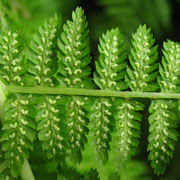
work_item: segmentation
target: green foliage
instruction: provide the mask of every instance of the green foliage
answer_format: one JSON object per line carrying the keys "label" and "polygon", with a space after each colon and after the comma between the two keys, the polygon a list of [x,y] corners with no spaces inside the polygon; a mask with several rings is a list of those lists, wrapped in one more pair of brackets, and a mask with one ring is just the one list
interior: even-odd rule
{"label": "green foliage", "polygon": [[[2,178],[11,177],[16,179],[20,178],[24,160],[29,159],[29,150],[33,150],[34,144],[39,146],[30,155],[41,153],[41,146],[44,152],[39,156],[50,159],[46,168],[52,173],[52,177],[59,179],[104,179],[98,163],[111,169],[106,178],[113,179],[118,179],[123,175],[124,169],[133,155],[137,152],[141,132],[140,128],[144,113],[139,113],[145,109],[145,104],[134,98],[130,98],[127,91],[125,97],[105,97],[105,92],[117,93],[128,88],[135,93],[154,92],[160,90],[165,93],[180,93],[179,69],[180,45],[169,40],[164,45],[162,64],[158,70],[158,54],[151,31],[145,26],[140,26],[132,36],[132,45],[129,55],[129,62],[125,62],[128,55],[124,39],[118,28],[108,31],[102,35],[98,49],[100,54],[98,59],[95,63],[95,70],[91,79],[91,64],[90,48],[86,18],[82,9],[78,7],[72,14],[72,21],[67,21],[61,30],[60,26],[61,20],[56,14],[39,28],[28,47],[24,48],[22,40],[18,38],[18,34],[11,31],[3,31],[0,36],[0,79],[4,83],[2,89],[6,96],[6,103],[0,105],[2,114],[2,131],[0,137],[1,149],[0,160],[4,162],[0,166],[0,171]],[[148,138],[149,143],[148,148],[149,153],[148,157],[156,175],[163,174],[173,154],[178,135],[177,129],[179,122],[179,99],[153,99],[149,109],[150,114],[149,119],[150,126],[149,130],[150,134]],[[57,94],[52,95],[47,92],[50,87],[54,91],[57,87],[65,91],[75,89],[87,92],[103,92],[101,97],[92,97],[72,95]],[[82,171],[83,157],[83,150],[90,147],[91,141],[93,150],[87,149],[92,155],[94,149],[99,161]],[[22,85],[25,91],[37,88],[37,93],[7,93],[8,87],[15,89]],[[138,166],[141,167],[141,163],[134,163]],[[27,174],[31,172],[26,167]],[[36,135],[38,139],[35,143]]]}
{"label": "green foliage", "polygon": [[[144,105],[134,100],[128,99],[116,99],[115,105],[116,111],[115,109],[116,117],[116,130],[113,137],[113,145],[112,149],[114,150],[115,154],[115,168],[117,172],[121,172],[124,167],[131,157],[136,151],[139,143],[140,133],[141,133],[140,128],[140,121],[142,121],[142,115],[137,111],[141,111],[144,109]],[[157,46],[153,47],[154,40],[152,39],[152,35],[149,28],[148,30],[144,24],[144,26],[140,26],[135,34],[133,34],[132,46],[129,57],[131,67],[127,66],[127,71],[126,80],[128,84],[132,91],[152,91],[157,89],[157,86],[154,85],[153,80],[156,78],[157,74],[155,71],[158,67],[155,62],[157,59]]]}
{"label": "green foliage", "polygon": [[[61,96],[56,96],[44,95],[34,100],[37,101],[37,106],[36,104],[37,112],[35,118],[37,122],[37,126],[38,136],[39,139],[42,143],[42,147],[47,153],[48,158],[53,158],[60,162],[64,160],[67,143],[67,134],[66,130],[67,128],[65,123],[66,119],[65,114],[64,116],[65,111],[65,107],[67,103],[68,98],[66,97],[61,98]],[[28,86],[29,85],[36,85],[54,87],[56,84],[55,78],[55,74],[57,70],[57,65],[55,60],[56,50],[56,43],[58,31],[60,20],[56,14],[52,18],[41,27],[39,29],[39,33],[35,35],[33,40],[30,45],[30,50],[27,51],[28,58],[30,62],[28,70],[28,78],[30,78]]]}
{"label": "green foliage", "polygon": [[[30,48],[26,53],[28,60],[30,60],[30,64],[28,68],[28,72],[33,76],[29,76],[29,81],[27,85],[31,85],[30,86],[34,85],[49,86],[53,87],[54,86],[53,79],[53,74],[55,74],[57,65],[55,60],[56,50],[56,45],[55,41],[57,37],[60,20],[57,16],[56,13],[53,18],[52,18],[42,26],[39,29],[39,33],[35,35],[34,34],[34,39],[35,40],[31,41]],[[32,84],[29,83],[31,82]]]}
{"label": "green foliage", "polygon": [[91,60],[90,55],[90,49],[88,33],[87,27],[86,16],[84,16],[84,12],[81,8],[77,8],[76,11],[73,11],[72,16],[72,21],[68,20],[66,24],[65,23],[63,27],[63,31],[61,34],[61,39],[58,40],[58,45],[59,49],[58,56],[58,75],[57,79],[59,80],[60,86],[64,87],[85,88],[91,88],[92,84],[91,80],[89,76],[91,72],[91,68],[89,67],[88,66]]}
{"label": "green foliage", "polygon": [[26,70],[27,69],[27,65],[25,63],[25,59],[23,54],[21,51],[20,42],[18,39],[18,35],[16,32],[6,31],[1,35],[0,40],[0,59],[1,57],[0,66],[0,75],[3,82],[5,84],[17,85],[22,86],[24,85],[22,78],[22,77]]}
{"label": "green foliage", "polygon": [[[175,128],[178,126],[179,122],[178,123],[179,118],[177,113],[178,103],[177,101],[169,100],[153,100],[150,107],[149,111],[151,114],[149,118],[150,128],[149,127],[150,134],[148,139],[149,141],[148,149],[150,152],[148,159],[151,160],[151,165],[154,169],[154,172],[159,175],[159,174],[163,174],[166,169],[166,164],[168,164],[170,159],[173,155],[173,152],[175,148],[175,140],[176,142],[179,135]],[[164,46],[162,62],[162,66],[160,66],[160,75],[158,79],[159,84],[162,92],[179,92],[179,83],[180,85],[179,79],[180,65],[179,61],[180,53],[180,48],[179,44],[168,40],[168,42],[164,42]]]}
{"label": "green foliage", "polygon": [[[102,38],[100,38],[100,44],[98,47],[100,54],[98,61],[96,61],[96,70],[94,73],[94,81],[100,89],[119,90],[126,89],[127,85],[125,81],[124,82],[126,64],[125,60],[127,56],[126,52],[123,38],[118,29],[112,29],[111,31],[107,31],[107,33],[102,35]],[[113,100],[108,98],[96,98],[94,105],[90,109],[91,113],[90,114],[90,135],[91,133],[93,143],[94,143],[98,158],[98,160],[104,164],[108,161],[108,152],[110,148],[111,134],[114,124],[114,119],[113,114],[111,109],[113,104]]]}
{"label": "green foliage", "polygon": [[48,96],[43,96],[40,100],[37,108],[38,112],[36,116],[38,135],[39,140],[42,141],[42,146],[43,150],[47,151],[47,154],[48,158],[54,158],[60,162],[63,161],[66,153],[67,145],[67,128],[65,123],[66,119],[64,116],[65,111],[66,112],[64,107],[66,106],[67,102],[67,98],[62,98],[59,96],[54,96],[46,95]]}
{"label": "green foliage", "polygon": [[115,171],[120,172],[121,172],[126,165],[126,163],[130,160],[132,155],[134,155],[137,149],[141,132],[140,129],[140,123],[142,120],[142,115],[137,111],[141,111],[144,109],[144,105],[140,103],[137,101],[129,99],[126,100],[122,99],[116,99],[115,105],[116,109],[115,108],[116,120],[116,130],[114,134],[113,135],[113,141],[112,149],[115,155],[114,161],[115,163]]}
{"label": "green foliage", "polygon": [[114,121],[114,117],[113,117],[111,108],[113,103],[111,99],[105,98],[98,98],[94,101],[96,102],[91,106],[90,111],[89,120],[90,118],[89,130],[90,128],[90,136],[92,136],[92,142],[95,148],[97,156],[98,161],[103,164],[105,164],[108,160],[108,151],[110,150],[110,146],[109,144],[111,140],[111,132],[113,131]]}
{"label": "green foliage", "polygon": [[153,100],[150,107],[149,111],[151,114],[150,118],[149,116],[150,129],[149,127],[150,134],[148,139],[149,141],[148,150],[151,151],[148,158],[151,160],[151,165],[154,169],[154,172],[159,175],[159,174],[163,174],[166,168],[166,164],[168,164],[170,159],[173,155],[173,152],[175,148],[175,141],[177,141],[178,133],[175,129],[177,127],[177,123],[178,117],[176,113],[177,107],[177,103],[173,101],[169,100],[170,101],[164,100]]}
{"label": "green foliage", "polygon": [[162,92],[179,92],[180,90],[180,83],[179,79],[180,73],[179,74],[180,65],[179,61],[180,53],[180,47],[179,43],[176,43],[172,41],[168,40],[167,42],[164,42],[164,46],[162,62],[162,66],[160,66],[160,77],[158,82],[159,82],[161,89]]}
{"label": "green foliage", "polygon": [[[11,173],[13,177],[17,177],[19,173],[19,170],[23,163],[24,158],[28,158],[29,156],[28,149],[33,149],[33,142],[35,138],[36,134],[34,130],[36,127],[33,121],[34,109],[29,100],[29,96],[18,94],[9,94],[6,102],[4,108],[4,118],[2,124],[3,124],[2,133],[0,141],[2,142],[2,150],[5,151],[5,157],[8,161],[8,165],[10,169]],[[6,31],[1,39],[1,60],[0,62],[1,66],[1,70],[0,75],[2,79],[5,84],[23,86],[24,84],[23,80],[24,74],[27,68],[25,63],[25,59],[18,43],[17,34],[10,31]]]}
{"label": "green foliage", "polygon": [[[72,14],[72,21],[68,21],[63,27],[63,31],[61,34],[61,39],[58,40],[58,45],[59,49],[58,54],[58,64],[57,79],[59,82],[59,86],[62,87],[85,88],[89,88],[93,87],[92,81],[89,76],[91,72],[90,66],[88,66],[91,60],[90,55],[90,50],[88,34],[86,18],[82,9],[83,8],[77,8]],[[84,148],[84,144],[87,140],[86,136],[88,132],[87,124],[88,120],[86,112],[83,107],[88,99],[85,97],[72,96],[67,106],[67,113],[68,131],[71,137],[69,142],[71,153],[70,151],[70,155],[75,162],[80,162],[82,158],[80,150]]]}
{"label": "green foliage", "polygon": [[100,44],[98,47],[98,49],[100,53],[99,59],[96,63],[96,70],[94,73],[94,81],[100,89],[120,90],[127,89],[128,86],[126,84],[123,79],[124,79],[125,73],[126,64],[125,60],[127,56],[126,48],[125,47],[123,38],[118,29],[112,29],[111,31],[107,31],[107,33],[102,35],[102,38],[100,38]]}
{"label": "green foliage", "polygon": [[[57,161],[58,160],[52,159],[47,158],[47,151],[42,151],[42,146],[41,142],[37,139],[34,144],[33,152],[32,150],[30,153],[29,163],[32,169],[32,171],[34,175],[35,179],[41,180],[56,179],[58,170],[60,170],[57,167]],[[42,168],[39,168],[40,167]]]}
{"label": "green foliage", "polygon": [[132,35],[133,39],[132,42],[132,46],[129,57],[130,63],[132,67],[132,68],[127,67],[127,75],[126,79],[128,82],[128,84],[132,91],[155,91],[158,87],[154,81],[156,79],[158,72],[157,73],[158,66],[157,61],[158,57],[157,52],[157,46],[153,46],[154,42],[154,40],[151,31],[150,33],[150,29],[151,28],[147,29],[146,25],[139,27],[136,33]]}
{"label": "green foliage", "polygon": [[35,111],[32,106],[30,101],[29,101],[27,96],[18,94],[13,94],[15,95],[9,95],[4,108],[4,117],[1,140],[2,144],[2,150],[5,151],[5,157],[8,161],[10,169],[11,169],[11,173],[14,177],[18,177],[18,172],[23,162],[23,159],[29,157],[28,149],[32,149],[33,147],[33,142],[35,138],[36,134],[34,129],[36,128],[35,124],[33,121],[33,116]]}

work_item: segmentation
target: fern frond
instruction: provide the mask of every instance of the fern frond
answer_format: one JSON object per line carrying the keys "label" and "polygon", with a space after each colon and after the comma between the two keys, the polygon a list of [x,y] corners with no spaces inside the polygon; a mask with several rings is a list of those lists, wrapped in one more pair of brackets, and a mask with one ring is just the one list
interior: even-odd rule
{"label": "fern frond", "polygon": [[113,136],[113,144],[112,148],[115,155],[115,160],[114,158],[116,170],[119,172],[122,171],[126,164],[131,158],[135,153],[137,149],[141,132],[140,129],[141,125],[140,123],[142,119],[142,115],[137,111],[141,111],[144,110],[144,104],[140,103],[137,101],[129,99],[123,100],[125,99],[116,99],[115,103],[114,104],[116,108],[116,130]]}
{"label": "fern frond", "polygon": [[[66,97],[61,98],[61,96],[45,95],[40,96],[42,97],[37,97],[36,101],[38,101],[37,106],[38,110],[36,116],[38,135],[39,140],[42,142],[42,146],[43,150],[47,152],[48,158],[54,158],[57,160],[64,160],[65,149],[67,149],[67,142],[66,138],[67,136],[66,131],[65,118],[63,113],[65,113],[65,108],[68,98]],[[56,83],[54,75],[57,69],[56,60],[55,62],[56,48],[55,43],[58,33],[58,29],[60,20],[56,14],[49,21],[45,22],[44,26],[39,28],[39,33],[34,36],[34,41],[32,41],[30,46],[31,50],[27,52],[28,57],[31,62],[28,69],[29,73],[35,81],[31,85],[39,85],[42,87],[46,86],[55,87]]]}
{"label": "fern frond", "polygon": [[66,24],[65,23],[63,27],[63,31],[61,34],[61,39],[58,40],[58,45],[59,49],[58,56],[58,78],[60,85],[60,86],[64,87],[83,88],[91,88],[92,84],[91,80],[89,76],[91,72],[91,68],[89,67],[88,66],[91,60],[90,55],[90,48],[88,35],[89,31],[87,30],[87,26],[86,17],[82,8],[77,8],[72,14],[72,21],[68,20]]}
{"label": "fern frond", "polygon": [[22,86],[24,85],[22,78],[22,77],[25,72],[27,68],[27,66],[25,63],[25,59],[23,55],[22,54],[20,45],[18,35],[16,32],[8,31],[4,31],[0,37],[0,77],[2,80],[4,84]]}
{"label": "fern frond", "polygon": [[155,81],[158,74],[158,63],[156,62],[158,58],[157,47],[158,46],[153,46],[154,42],[153,36],[150,30],[150,27],[148,30],[145,24],[144,26],[141,26],[138,28],[136,33],[132,35],[133,38],[132,43],[132,47],[131,49],[129,58],[132,68],[128,67],[127,70],[127,75],[126,79],[128,83],[128,84],[132,91],[154,91],[158,89],[159,88],[156,82],[153,82]]}
{"label": "fern frond", "polygon": [[[126,52],[123,38],[121,34],[118,29],[113,29],[105,33],[100,40],[100,44],[98,47],[100,55],[98,61],[96,61],[96,70],[94,73],[94,81],[100,89],[119,90],[126,89],[127,85],[125,81],[124,82],[126,64],[125,60],[127,56]],[[104,164],[108,161],[108,152],[110,148],[109,144],[111,140],[111,133],[113,129],[114,119],[113,114],[111,109],[113,105],[113,100],[110,98],[96,98],[94,105],[90,109],[90,117],[91,121],[89,127],[90,125],[90,132],[95,149],[97,154],[98,160]]]}
{"label": "fern frond", "polygon": [[57,15],[55,14],[53,18],[52,18],[39,28],[39,32],[35,35],[33,41],[31,41],[30,47],[31,48],[26,51],[26,55],[30,62],[28,69],[29,74],[28,77],[27,85],[30,86],[47,86],[54,87],[54,80],[53,76],[55,73],[57,69],[55,58],[56,52],[55,54],[56,48],[56,40],[58,33],[58,29],[60,21],[61,22]]}
{"label": "fern frond", "polygon": [[112,110],[111,110],[113,102],[112,99],[104,98],[96,98],[96,99],[93,105],[91,106],[90,111],[90,116],[89,114],[90,121],[89,125],[91,140],[92,138],[92,143],[95,148],[96,155],[98,160],[100,163],[101,164],[106,164],[106,163],[108,160],[108,152],[110,149],[111,133],[113,129],[114,125],[114,119],[112,115]]}
{"label": "fern frond", "polygon": [[[28,149],[33,149],[33,142],[35,138],[35,125],[33,121],[33,117],[34,111],[33,107],[32,107],[27,95],[15,94],[9,94],[5,103],[4,110],[3,118],[2,126],[3,124],[2,131],[2,135],[1,139],[2,145],[2,150],[5,151],[5,158],[7,159],[10,170],[13,177],[17,177],[19,173],[19,170],[23,163],[24,159],[29,157]],[[27,68],[26,62],[23,54],[20,47],[20,41],[17,36],[18,34],[14,32],[8,31],[3,34],[0,41],[0,57],[1,55],[0,62],[0,77],[4,83],[4,84],[9,85],[15,85],[24,86],[24,74]]]}
{"label": "fern frond", "polygon": [[160,78],[158,79],[161,89],[162,92],[180,92],[180,58],[179,60],[180,54],[180,46],[179,44],[169,40],[166,42],[164,42],[163,47],[164,47],[163,54],[164,55],[162,59],[162,66],[160,66]]}
{"label": "fern frond", "polygon": [[11,169],[11,173],[14,177],[18,177],[19,170],[23,163],[24,158],[28,158],[29,156],[28,149],[33,149],[33,143],[36,134],[34,129],[36,128],[35,124],[33,120],[33,116],[35,111],[31,105],[29,104],[31,104],[26,95],[14,94],[10,94],[5,104],[4,113],[4,118],[2,130],[2,134],[3,133],[1,138],[2,144],[2,150],[5,151],[5,157],[8,161],[10,169]]}
{"label": "fern frond", "polygon": [[42,142],[42,146],[43,150],[47,152],[47,156],[50,160],[50,158],[54,158],[59,162],[64,161],[64,157],[66,153],[67,145],[67,127],[65,123],[66,119],[64,113],[66,112],[65,109],[67,102],[68,98],[66,97],[56,96],[44,95],[40,101],[39,102],[37,108],[38,112],[36,118],[38,125],[37,124],[38,136],[39,140]]}
{"label": "fern frond", "polygon": [[96,63],[96,70],[94,73],[94,81],[100,89],[119,90],[127,89],[128,87],[126,83],[127,82],[124,82],[126,64],[125,60],[127,56],[127,54],[124,43],[124,39],[123,39],[122,35],[117,28],[115,29],[110,30],[112,31],[107,31],[107,33],[102,35],[102,38],[100,38],[100,44],[98,47],[98,49],[100,53],[99,59]]}
{"label": "fern frond", "polygon": [[[10,31],[1,31],[0,38],[0,113],[2,125],[0,123],[0,179],[20,179],[27,179],[26,175],[34,179],[31,169],[28,163],[29,151],[33,149],[36,135],[39,139],[37,149],[32,156],[37,155],[43,151],[38,151],[40,146],[44,151],[40,159],[47,155],[48,163],[43,167],[51,170],[58,179],[66,178],[73,179],[99,179],[99,174],[103,178],[118,179],[123,175],[122,170],[135,153],[139,143],[142,115],[139,111],[144,110],[144,105],[134,98],[146,98],[153,99],[149,109],[150,114],[149,119],[150,128],[148,151],[150,151],[148,158],[156,175],[163,174],[175,148],[175,144],[179,135],[176,129],[179,123],[180,97],[180,58],[180,44],[168,40],[164,45],[162,65],[157,64],[158,55],[151,30],[141,25],[133,36],[128,67],[126,61],[127,55],[124,40],[118,28],[108,31],[102,35],[98,48],[100,54],[98,59],[95,63],[95,71],[91,79],[91,64],[90,49],[86,17],[81,7],[72,12],[72,21],[67,21],[64,25],[58,42],[61,19],[56,15],[41,26],[28,47],[23,51],[23,44],[17,33]],[[90,153],[95,149],[98,161],[104,165],[110,159],[110,165],[116,165],[102,176],[103,170],[98,174],[96,169],[91,168],[89,172],[84,171],[82,167],[84,163],[75,168],[71,168],[72,162],[81,163],[82,155],[87,139],[92,141],[94,148],[87,143],[87,151],[83,157],[87,162],[86,153]],[[109,158],[109,150],[112,149],[112,153]],[[134,92],[121,91],[129,89]],[[93,162],[85,165],[89,167]],[[161,92],[155,92],[160,88]],[[87,135],[90,130],[90,137]],[[49,168],[52,164],[54,168]],[[2,14],[0,11],[0,20]],[[160,75],[157,79],[158,72]]]}
{"label": "fern frond", "polygon": [[178,116],[176,112],[177,108],[177,104],[175,101],[169,100],[153,100],[150,107],[149,111],[151,114],[149,118],[150,127],[149,130],[150,134],[148,138],[149,143],[148,147],[148,151],[150,151],[148,158],[150,161],[151,159],[151,165],[154,169],[154,173],[158,175],[163,174],[166,168],[166,164],[168,164],[170,159],[173,155],[173,152],[175,148],[175,141],[177,141],[178,132],[174,129],[178,126],[177,125]]}
{"label": "fern frond", "polygon": [[[72,14],[72,21],[68,21],[63,27],[63,31],[61,34],[61,38],[58,42],[59,49],[58,56],[58,69],[57,78],[59,82],[61,87],[86,88],[92,88],[92,81],[89,76],[91,72],[91,68],[88,66],[91,60],[90,55],[90,50],[88,34],[86,18],[84,15],[84,11],[80,8],[77,8]],[[86,112],[83,107],[85,105],[87,97],[72,96],[67,106],[67,119],[69,135],[71,136],[70,143],[70,148],[71,150],[70,154],[72,158],[75,162],[80,162],[82,158],[81,151],[84,147],[84,144],[87,140],[86,136],[88,131],[87,127],[88,120]]]}
{"label": "fern frond", "polygon": [[[149,110],[151,114],[149,118],[150,128],[149,127],[150,134],[148,138],[149,143],[148,147],[148,151],[150,151],[148,158],[151,162],[151,166],[154,168],[154,172],[158,175],[163,174],[166,169],[166,164],[168,164],[170,159],[173,155],[173,152],[175,148],[175,140],[176,142],[179,135],[176,129],[178,122],[179,118],[179,114],[177,114],[178,102],[175,100],[153,100]],[[180,82],[179,78],[180,74],[179,75],[180,69],[180,59],[179,61],[180,53],[180,48],[179,44],[168,40],[168,42],[164,42],[163,58],[162,59],[162,66],[160,66],[160,77],[158,78],[158,82],[160,86],[162,92],[180,92],[179,87]]]}
{"label": "fern frond", "polygon": [[[126,80],[130,87],[132,91],[152,91],[157,89],[157,85],[153,82],[157,75],[156,69],[158,68],[158,64],[156,63],[157,57],[157,46],[153,47],[154,40],[149,28],[148,30],[145,25],[139,27],[136,33],[133,35],[132,46],[129,57],[131,67],[127,67],[127,73]],[[115,103],[116,111],[116,131],[113,137],[114,141],[113,146],[114,144],[115,160],[116,170],[119,172],[124,168],[126,164],[130,159],[132,155],[134,155],[136,148],[138,147],[140,135],[140,122],[142,119],[142,115],[137,111],[141,111],[144,109],[144,105],[137,101],[129,99],[117,99]]]}

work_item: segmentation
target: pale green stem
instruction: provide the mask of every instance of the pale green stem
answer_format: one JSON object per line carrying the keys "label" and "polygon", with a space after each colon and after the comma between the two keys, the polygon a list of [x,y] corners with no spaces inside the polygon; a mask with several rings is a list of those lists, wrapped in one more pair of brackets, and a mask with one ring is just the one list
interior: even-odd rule
{"label": "pale green stem", "polygon": [[21,93],[40,94],[57,94],[70,95],[89,96],[93,96],[110,97],[114,97],[133,98],[141,98],[160,99],[180,99],[180,93],[171,93],[153,92],[137,92],[119,91],[101,90],[87,89],[83,89],[65,88],[58,88],[40,87],[28,87],[10,86],[6,86],[5,89],[7,92],[12,93]]}
{"label": "pale green stem", "polygon": [[24,159],[24,162],[22,166],[21,167],[20,171],[20,175],[23,180],[35,180],[34,176],[32,172],[31,168],[27,159]]}
{"label": "pale green stem", "polygon": [[2,122],[3,120],[3,116],[4,118],[3,113],[3,108],[6,97],[5,92],[4,88],[5,90],[5,86],[1,81],[0,79],[0,118]]}

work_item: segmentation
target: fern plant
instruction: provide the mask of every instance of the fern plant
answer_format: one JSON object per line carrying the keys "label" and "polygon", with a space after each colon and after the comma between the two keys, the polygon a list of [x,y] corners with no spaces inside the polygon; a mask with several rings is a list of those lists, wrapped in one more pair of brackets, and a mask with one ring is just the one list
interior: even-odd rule
{"label": "fern plant", "polygon": [[33,149],[35,138],[49,158],[56,162],[56,173],[59,179],[70,177],[71,173],[78,178],[85,179],[99,179],[96,169],[89,169],[89,173],[79,174],[75,169],[70,167],[71,161],[75,162],[75,166],[83,161],[82,153],[85,146],[92,142],[98,161],[104,165],[109,161],[109,153],[113,152],[114,157],[113,164],[115,169],[111,177],[120,177],[123,169],[137,150],[141,133],[140,124],[143,119],[141,112],[145,106],[138,98],[148,98],[152,100],[149,110],[151,114],[149,118],[150,128],[148,151],[150,151],[149,159],[156,175],[163,174],[167,164],[172,156],[178,135],[177,129],[179,117],[178,104],[180,99],[179,88],[180,49],[179,44],[171,41],[164,43],[163,58],[158,73],[158,54],[151,31],[146,25],[140,26],[132,36],[132,46],[128,56],[123,37],[118,28],[108,31],[102,35],[98,49],[100,54],[98,59],[95,63],[95,70],[91,79],[91,57],[86,18],[82,9],[78,7],[72,14],[72,21],[67,21],[64,25],[61,33],[60,26],[61,19],[56,15],[39,28],[39,32],[34,37],[28,48],[24,48],[22,42],[18,37],[18,33],[10,31],[4,31],[0,36],[0,77],[1,81],[0,88],[0,101],[2,128],[0,144],[2,151],[0,155],[0,172],[3,178],[16,179],[20,178],[30,180],[34,179],[31,169],[27,160],[29,156],[29,150]]}

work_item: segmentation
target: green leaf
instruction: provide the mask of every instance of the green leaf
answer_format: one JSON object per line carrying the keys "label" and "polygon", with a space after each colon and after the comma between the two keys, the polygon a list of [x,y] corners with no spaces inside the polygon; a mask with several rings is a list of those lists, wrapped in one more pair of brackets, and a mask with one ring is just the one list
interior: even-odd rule
{"label": "green leaf", "polygon": [[138,111],[142,110],[144,109],[144,105],[136,101],[130,100],[120,99],[116,98],[114,105],[116,109],[115,108],[116,126],[116,131],[113,133],[112,138],[112,148],[114,155],[114,160],[115,172],[119,173],[123,170],[127,163],[131,158],[131,156],[135,153],[139,143],[140,133],[141,135],[140,128],[140,121],[142,120],[142,116]]}
{"label": "green leaf", "polygon": [[177,141],[177,137],[179,136],[178,132],[174,129],[177,127],[177,122],[178,118],[177,114],[173,111],[172,106],[174,106],[174,110],[176,109],[177,109],[177,105],[176,101],[172,101],[162,100],[153,100],[151,104],[150,110],[151,114],[149,118],[150,127],[149,130],[150,134],[148,138],[149,143],[148,146],[148,151],[150,151],[148,158],[151,160],[151,165],[154,169],[154,173],[158,175],[163,174],[166,168],[166,164],[170,162],[169,161],[173,154],[173,151],[175,147],[175,141]]}
{"label": "green leaf", "polygon": [[27,58],[29,61],[28,76],[27,78],[31,79],[32,82],[27,84],[29,86],[39,85],[44,86],[48,86],[53,87],[54,85],[54,79],[51,77],[56,73],[57,69],[57,65],[55,60],[56,50],[56,43],[57,37],[59,33],[58,30],[61,20],[55,13],[54,17],[45,22],[44,25],[39,28],[39,33],[35,34],[33,39],[30,44],[30,48],[26,50],[26,54]]}
{"label": "green leaf", "polygon": [[23,86],[24,84],[23,79],[23,75],[27,69],[26,61],[24,55],[21,51],[21,46],[19,38],[17,32],[8,31],[4,31],[0,37],[0,50],[1,48],[0,55],[0,77],[4,84]]}
{"label": "green leaf", "polygon": [[176,92],[176,90],[180,84],[179,80],[180,76],[179,72],[180,70],[179,58],[180,54],[180,46],[179,44],[169,40],[166,43],[165,41],[163,45],[164,49],[163,54],[164,56],[162,61],[162,65],[160,68],[160,76],[159,83],[162,92]]}
{"label": "green leaf", "polygon": [[[90,77],[91,70],[88,66],[91,60],[90,55],[90,49],[88,33],[86,18],[82,9],[82,8],[77,7],[75,11],[73,11],[72,16],[72,21],[68,21],[63,27],[63,32],[61,33],[61,37],[58,41],[58,45],[59,49],[58,54],[58,69],[56,77],[61,87],[84,88],[93,88],[94,86]],[[66,116],[68,128],[68,133],[71,137],[69,141],[70,153],[69,155],[75,163],[80,163],[82,156],[80,151],[84,149],[84,145],[87,141],[86,134],[87,136],[88,130],[87,125],[88,121],[84,107],[88,98],[85,97],[71,96],[70,100],[66,107],[67,107],[67,112]]]}
{"label": "green leaf", "polygon": [[126,65],[125,60],[127,56],[126,50],[123,37],[117,28],[106,32],[106,34],[103,34],[101,39],[100,37],[100,44],[98,47],[100,54],[99,59],[96,63],[96,70],[94,76],[94,80],[97,85],[102,89],[118,90],[122,90],[127,88],[127,86],[126,85],[122,86],[118,86],[118,85],[122,85],[124,84],[120,83],[124,79],[125,75],[125,71]]}
{"label": "green leaf", "polygon": [[158,66],[156,61],[158,60],[157,47],[158,46],[153,46],[154,42],[154,40],[150,31],[150,27],[148,30],[145,24],[144,26],[139,26],[136,33],[134,34],[133,35],[132,46],[131,51],[129,57],[132,68],[129,67],[127,70],[127,77],[126,79],[132,91],[154,91],[159,88],[156,86],[156,82],[157,70]]}
{"label": "green leaf", "polygon": [[[29,157],[29,153],[28,151],[29,149],[33,149],[33,144],[36,134],[35,127],[33,119],[30,115],[27,115],[33,111],[32,106],[28,106],[30,102],[27,95],[13,94],[15,95],[12,95],[8,96],[7,104],[5,104],[6,110],[4,114],[4,117],[1,140],[2,142],[2,150],[5,151],[5,157],[8,161],[10,170],[13,177],[18,177],[19,173],[19,169],[23,163],[23,159]],[[9,109],[8,106],[12,106]],[[31,124],[30,126],[27,124]]]}

